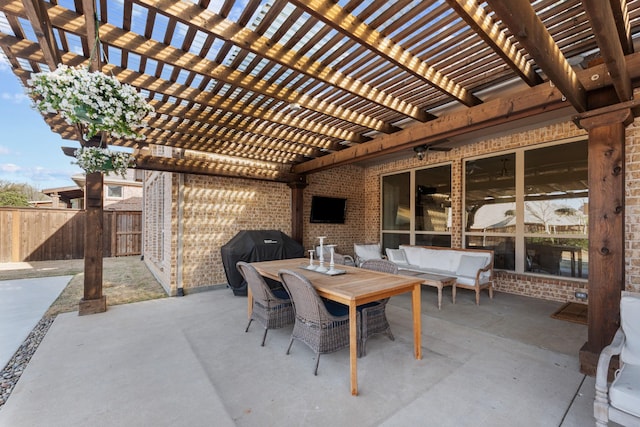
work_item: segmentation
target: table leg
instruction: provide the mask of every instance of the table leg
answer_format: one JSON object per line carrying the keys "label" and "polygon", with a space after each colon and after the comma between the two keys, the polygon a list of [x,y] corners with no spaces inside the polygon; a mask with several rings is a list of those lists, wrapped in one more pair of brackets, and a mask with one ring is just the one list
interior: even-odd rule
{"label": "table leg", "polygon": [[421,284],[416,284],[412,292],[413,327],[414,333],[414,349],[415,359],[422,359],[421,348]]}
{"label": "table leg", "polygon": [[438,291],[438,309],[441,310],[442,298],[442,296],[443,286],[441,282],[437,287]]}
{"label": "table leg", "polygon": [[357,307],[355,301],[351,301],[349,305],[349,326],[350,342],[350,374],[351,394],[355,396],[358,394],[357,385],[357,348],[358,344],[357,323]]}
{"label": "table leg", "polygon": [[247,306],[248,314],[248,318],[251,318],[252,312],[253,299],[251,290],[248,286],[247,290],[247,294],[248,308]]}

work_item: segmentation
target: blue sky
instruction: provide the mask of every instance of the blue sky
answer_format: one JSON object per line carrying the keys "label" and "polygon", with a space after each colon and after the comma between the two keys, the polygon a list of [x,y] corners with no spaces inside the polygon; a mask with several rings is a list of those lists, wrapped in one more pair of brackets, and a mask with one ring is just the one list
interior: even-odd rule
{"label": "blue sky", "polygon": [[70,176],[84,172],[76,165],[71,164],[73,159],[64,155],[61,146],[80,147],[76,141],[64,140],[57,134],[51,131],[38,111],[32,108],[32,104],[19,80],[12,72],[7,63],[0,58],[0,180],[21,183],[27,183],[41,190],[51,188],[69,186],[76,186]]}

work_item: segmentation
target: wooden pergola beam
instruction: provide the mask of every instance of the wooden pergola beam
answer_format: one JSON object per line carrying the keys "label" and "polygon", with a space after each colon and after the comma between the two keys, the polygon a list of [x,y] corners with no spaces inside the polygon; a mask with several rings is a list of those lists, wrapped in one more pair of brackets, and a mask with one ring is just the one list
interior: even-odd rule
{"label": "wooden pergola beam", "polygon": [[[291,99],[287,95],[294,92],[282,85],[271,85],[267,82],[217,63],[157,41],[147,39],[132,32],[128,32],[107,23],[101,25],[100,41],[128,52],[132,52],[145,58],[152,59],[235,86],[287,102]],[[246,115],[305,130],[309,130],[332,138],[359,143],[371,140],[359,134],[309,120],[288,115],[282,112],[270,110],[266,111],[236,102],[229,107],[236,113]],[[82,20],[77,20],[80,16],[74,12],[59,6],[49,6],[48,10],[53,26],[73,34],[84,35],[85,30]],[[339,107],[329,105],[323,109],[327,115],[331,115],[331,111],[337,111]],[[367,122],[366,117],[357,116],[356,124],[363,124]],[[390,132],[396,130],[378,124],[373,126]],[[341,110],[345,115],[352,112]],[[373,124],[380,121],[372,120]],[[341,120],[346,117],[341,114]]]}
{"label": "wooden pergola beam", "polygon": [[583,0],[582,4],[590,20],[597,43],[600,48],[600,52],[609,73],[613,81],[613,85],[619,100],[622,102],[633,99],[633,91],[631,85],[631,80],[626,67],[624,53],[621,41],[623,34],[618,33],[614,16],[610,3],[599,0]]}
{"label": "wooden pergola beam", "polygon": [[421,110],[416,106],[401,100],[361,81],[345,75],[339,71],[316,61],[311,60],[292,49],[288,49],[281,44],[273,42],[269,39],[234,22],[201,7],[197,5],[179,0],[133,0],[153,12],[160,11],[170,14],[181,22],[202,32],[234,44],[241,48],[310,77],[390,110],[424,123],[436,117]]}
{"label": "wooden pergola beam", "polygon": [[44,56],[46,63],[51,70],[55,70],[61,62],[60,53],[57,47],[53,32],[53,28],[50,21],[46,6],[42,0],[22,0],[25,12],[31,24]]}
{"label": "wooden pergola beam", "polygon": [[611,8],[617,30],[622,48],[625,55],[633,53],[634,49],[631,33],[629,12],[627,6],[627,1],[615,0],[609,0],[609,4]]}
{"label": "wooden pergola beam", "polygon": [[283,182],[287,183],[299,181],[300,175],[283,171],[275,168],[271,170],[265,169],[259,169],[255,167],[235,164],[213,164],[208,160],[204,160],[189,158],[179,158],[161,157],[146,155],[138,155],[135,159],[137,169],[181,173],[215,176],[238,178],[244,178],[269,181]]}
{"label": "wooden pergola beam", "polygon": [[385,37],[381,33],[370,27],[355,16],[346,11],[336,3],[330,0],[290,0],[290,2],[316,18],[340,32],[346,36],[409,73],[424,81],[436,89],[467,106],[474,106],[483,102],[457,83],[404,48]]}
{"label": "wooden pergola beam", "polygon": [[536,73],[523,55],[516,48],[501,30],[495,22],[487,15],[482,7],[476,2],[472,2],[465,0],[447,0],[447,2],[464,20],[503,60],[510,67],[530,86],[534,86],[543,82],[541,77]]}
{"label": "wooden pergola beam", "polygon": [[[548,85],[539,85],[519,92],[508,98],[496,99],[466,110],[452,113],[427,123],[417,124],[393,135],[384,135],[370,142],[349,148],[293,167],[294,173],[311,173],[406,149],[423,144],[436,143],[444,138],[448,138],[469,133],[518,119],[524,118],[567,107],[559,88]],[[611,79],[607,74],[605,65],[602,64],[580,72],[577,76],[587,90],[595,90],[609,87],[613,84]],[[626,57],[627,68],[632,79],[640,79],[640,54],[633,54]]]}
{"label": "wooden pergola beam", "polygon": [[[333,140],[306,135],[301,132],[284,131],[267,122],[248,121],[236,125],[237,120],[230,122],[220,123],[213,118],[207,117],[207,113],[196,111],[183,106],[169,108],[156,101],[151,101],[157,108],[157,117],[161,114],[166,113],[170,122],[172,117],[176,117],[182,120],[199,121],[209,123],[224,131],[206,132],[200,132],[194,127],[183,130],[183,133],[195,134],[212,138],[219,138],[230,129],[234,129],[250,137],[254,136],[250,132],[266,137],[279,139],[288,143],[297,143],[308,146],[308,149],[301,149],[301,153],[309,157],[318,157],[321,149],[337,149],[342,148]],[[218,96],[212,97],[197,89],[144,74],[106,64],[102,68],[105,73],[114,75],[121,82],[143,89],[210,107],[216,110],[234,112],[227,104],[226,100]],[[22,40],[0,33],[0,46],[11,46],[13,55],[35,61],[40,61],[42,57],[37,44],[26,40]],[[86,58],[67,52],[62,58],[68,63],[83,63]],[[148,120],[162,129],[162,119],[156,118]],[[250,142],[242,142],[242,138],[234,138],[234,142],[245,144]],[[150,136],[147,131],[145,136]]]}
{"label": "wooden pergola beam", "polygon": [[529,0],[487,0],[487,2],[497,15],[505,24],[538,65],[578,112],[583,112],[587,110],[587,101],[585,88],[578,79],[576,74],[540,19],[533,8]]}

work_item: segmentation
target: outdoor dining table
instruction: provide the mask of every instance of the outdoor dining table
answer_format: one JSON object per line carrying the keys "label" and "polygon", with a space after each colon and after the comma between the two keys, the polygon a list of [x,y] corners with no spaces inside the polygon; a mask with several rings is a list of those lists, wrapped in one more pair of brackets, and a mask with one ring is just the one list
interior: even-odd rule
{"label": "outdoor dining table", "polygon": [[[418,278],[391,274],[342,265],[335,267],[346,272],[339,275],[330,275],[306,269],[309,261],[303,258],[298,258],[251,263],[262,276],[279,281],[278,272],[283,269],[293,270],[305,276],[314,286],[319,296],[344,304],[349,307],[350,357],[350,382],[352,395],[358,395],[357,378],[357,306],[407,292],[412,292],[413,331],[414,335],[414,354],[416,359],[422,359],[421,346],[421,287],[422,279]],[[248,310],[250,314],[252,307],[252,298],[249,290]]]}

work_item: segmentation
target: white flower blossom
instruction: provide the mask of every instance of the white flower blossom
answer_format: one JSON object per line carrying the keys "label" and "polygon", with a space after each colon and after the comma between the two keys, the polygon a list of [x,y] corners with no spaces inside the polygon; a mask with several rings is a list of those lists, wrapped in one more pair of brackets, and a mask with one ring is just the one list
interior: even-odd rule
{"label": "white flower blossom", "polygon": [[54,72],[34,73],[28,83],[31,87],[30,93],[35,96],[35,105],[38,110],[48,113],[59,113],[70,124],[83,124],[86,128],[85,139],[89,139],[100,132],[107,132],[114,136],[135,139],[144,139],[144,135],[137,133],[135,129],[147,127],[143,119],[155,111],[131,85],[120,83],[115,77],[99,72],[91,72],[85,67],[70,67],[60,64]]}
{"label": "white flower blossom", "polygon": [[133,160],[130,153],[113,151],[97,147],[84,147],[79,149],[74,153],[77,161],[73,164],[77,164],[88,173],[99,172],[105,172],[107,175],[113,172],[125,178],[128,167],[133,167]]}

